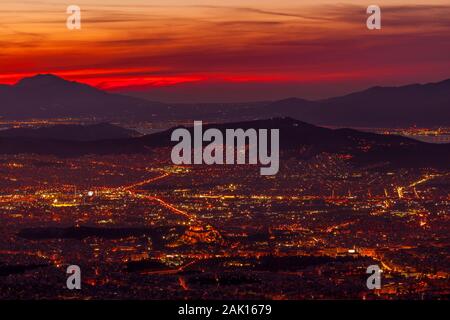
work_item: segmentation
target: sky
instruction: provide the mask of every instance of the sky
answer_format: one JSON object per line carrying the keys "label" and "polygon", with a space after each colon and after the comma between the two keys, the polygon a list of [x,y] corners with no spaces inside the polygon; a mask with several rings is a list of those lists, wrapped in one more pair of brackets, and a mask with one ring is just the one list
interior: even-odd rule
{"label": "sky", "polygon": [[[170,102],[224,102],[279,99],[293,96],[318,99],[347,93],[376,85],[398,85],[439,81],[450,77],[450,0],[376,0],[382,11],[382,30],[368,30],[366,26],[366,9],[373,1],[283,0],[34,0],[0,0],[0,83],[13,84],[22,78],[40,73],[52,73],[68,79],[83,82],[106,90],[129,93],[155,100]],[[81,9],[81,30],[69,30],[66,26],[66,7],[77,4]]]}

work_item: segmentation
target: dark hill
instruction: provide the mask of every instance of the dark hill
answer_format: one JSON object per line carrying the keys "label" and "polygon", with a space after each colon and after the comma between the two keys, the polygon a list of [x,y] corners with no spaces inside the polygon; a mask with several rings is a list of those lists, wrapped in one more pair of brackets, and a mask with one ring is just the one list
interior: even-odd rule
{"label": "dark hill", "polygon": [[0,90],[0,116],[8,119],[37,118],[66,118],[70,117],[79,118],[120,119],[151,119],[161,114],[166,109],[165,105],[131,97],[106,92],[84,84],[65,80],[53,75],[46,74],[23,79],[13,86],[3,86]]}
{"label": "dark hill", "polygon": [[264,107],[260,113],[263,118],[271,115],[292,117],[316,124],[361,127],[396,127],[416,125],[421,126],[450,126],[450,79],[438,83],[418,84],[396,87],[375,87],[362,91],[339,97],[318,101],[309,101],[295,98],[275,102]]}
{"label": "dark hill", "polygon": [[[319,127],[289,118],[276,118],[272,119],[224,124],[205,125],[203,130],[210,128],[217,128],[223,132],[227,129],[280,129],[280,147],[283,156],[306,158],[322,152],[350,156],[350,161],[358,165],[389,164],[398,167],[430,167],[449,168],[450,150],[450,144],[430,144],[399,136],[383,135],[363,132],[351,129],[331,129]],[[170,140],[173,129],[136,138],[114,139],[95,141],[75,141],[47,140],[31,138],[0,138],[0,152],[6,154],[31,153],[64,156],[78,156],[86,154],[119,154],[148,153],[159,147],[170,147],[176,143]],[[171,156],[168,151],[167,158]],[[187,128],[192,132],[193,128]]]}

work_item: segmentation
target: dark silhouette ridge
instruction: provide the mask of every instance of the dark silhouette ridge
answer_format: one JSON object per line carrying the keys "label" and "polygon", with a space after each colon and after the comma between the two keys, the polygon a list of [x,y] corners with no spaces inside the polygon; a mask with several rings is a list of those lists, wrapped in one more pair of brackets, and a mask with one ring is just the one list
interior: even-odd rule
{"label": "dark silhouette ridge", "polygon": [[263,119],[274,117],[292,117],[316,124],[355,127],[396,127],[417,125],[418,126],[450,126],[450,79],[435,83],[417,84],[395,87],[373,87],[366,90],[338,97],[317,101],[312,101],[296,98],[290,98],[273,102],[231,103],[166,104],[103,91],[85,84],[65,80],[53,75],[40,75],[26,78],[11,86],[0,85],[0,117],[11,119],[38,118],[42,119],[67,117],[96,119],[101,121],[168,120],[192,119],[212,120],[216,122],[224,122]]}
{"label": "dark silhouette ridge", "polygon": [[375,87],[362,91],[343,96],[317,101],[309,101],[302,99],[291,99],[275,102],[265,107],[262,116],[272,114],[295,117],[314,124],[368,127],[395,127],[416,125],[427,126],[450,125],[450,79],[438,83],[416,84],[399,87]]}
{"label": "dark silhouette ridge", "polygon": [[151,119],[161,112],[163,104],[117,94],[109,93],[81,83],[68,81],[53,75],[39,75],[23,79],[14,85],[0,88],[0,116],[9,119],[38,118],[65,118],[69,117],[80,118],[119,119],[136,119],[144,117]]}
{"label": "dark silhouette ridge", "polygon": [[[424,167],[449,168],[450,150],[450,144],[429,144],[400,136],[375,134],[349,129],[329,129],[316,126],[290,118],[276,118],[267,120],[260,120],[223,124],[213,124],[205,125],[203,129],[216,128],[224,133],[226,129],[280,129],[280,149],[283,157],[294,157],[306,159],[322,152],[349,156],[349,161],[357,165],[369,165],[380,164],[398,167]],[[136,138],[113,139],[94,141],[70,141],[14,137],[0,137],[0,153],[7,154],[33,153],[38,154],[47,154],[65,157],[70,157],[91,154],[129,154],[138,153],[149,154],[155,149],[161,147],[171,147],[177,143],[171,141],[172,129],[161,132]],[[186,128],[192,133],[194,128]],[[169,151],[166,157],[170,157]]]}

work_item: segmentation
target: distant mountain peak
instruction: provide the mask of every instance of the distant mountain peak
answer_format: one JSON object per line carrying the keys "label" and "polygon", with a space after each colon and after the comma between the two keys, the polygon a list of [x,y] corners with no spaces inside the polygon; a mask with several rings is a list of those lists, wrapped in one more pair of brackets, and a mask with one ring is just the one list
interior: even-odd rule
{"label": "distant mountain peak", "polygon": [[51,74],[37,74],[37,75],[30,77],[28,77],[24,78],[17,83],[16,86],[23,87],[46,87],[56,85],[62,85],[73,84],[74,82],[69,81],[62,78],[58,76]]}

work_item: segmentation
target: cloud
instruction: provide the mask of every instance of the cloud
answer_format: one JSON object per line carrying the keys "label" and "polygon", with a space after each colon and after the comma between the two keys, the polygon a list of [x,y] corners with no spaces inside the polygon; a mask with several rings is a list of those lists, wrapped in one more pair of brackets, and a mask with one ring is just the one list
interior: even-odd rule
{"label": "cloud", "polygon": [[[448,55],[450,51],[450,6],[414,5],[382,7],[382,29],[379,33],[367,30],[365,23],[367,16],[365,6],[355,5],[308,6],[288,9],[274,6],[267,9],[226,6],[152,6],[152,10],[138,5],[133,11],[125,3],[126,11],[119,6],[90,6],[83,16],[83,27],[82,32],[72,33],[65,29],[64,20],[53,15],[36,17],[31,23],[25,25],[2,23],[9,28],[9,36],[2,39],[0,45],[4,48],[0,68],[3,73],[44,72],[54,71],[70,73],[73,79],[98,80],[105,86],[116,81],[122,84],[132,83],[140,78],[150,84],[170,83],[192,79],[232,81],[243,79],[257,82],[266,79],[285,79],[289,81],[350,81],[354,79],[402,79],[413,75],[450,74]],[[41,30],[35,30],[41,21],[50,24]],[[186,12],[186,16],[179,13]]]}
{"label": "cloud", "polygon": [[[382,22],[384,28],[399,27],[431,27],[440,26],[448,29],[450,22],[450,5],[409,5],[397,6],[381,6]],[[354,24],[361,24],[361,20],[365,20],[365,13],[366,7],[353,5],[336,5],[334,6],[329,6],[317,7],[316,10],[320,11],[324,15],[330,17],[329,20],[339,21],[343,21]]]}

